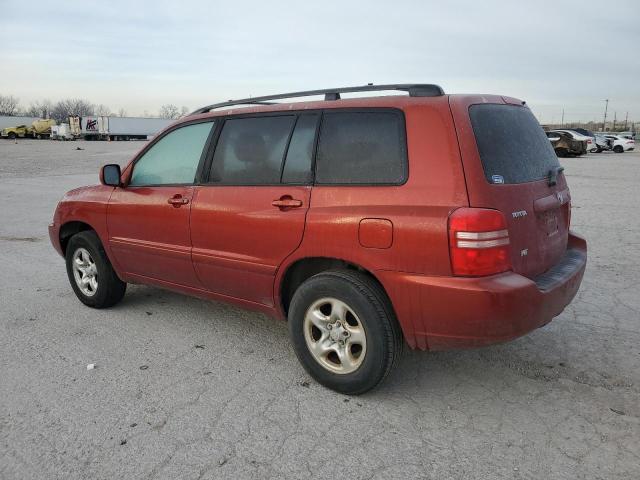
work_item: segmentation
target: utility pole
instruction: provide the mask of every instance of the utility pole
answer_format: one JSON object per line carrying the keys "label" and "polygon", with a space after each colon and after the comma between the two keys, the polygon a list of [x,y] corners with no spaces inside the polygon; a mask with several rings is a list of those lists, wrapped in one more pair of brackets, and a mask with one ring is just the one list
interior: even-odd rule
{"label": "utility pole", "polygon": [[625,123],[624,130],[627,131],[628,117],[628,112],[626,112],[625,119]]}
{"label": "utility pole", "polygon": [[616,130],[616,124],[617,116],[617,112],[614,111],[614,118],[613,122],[612,131],[615,132]]}
{"label": "utility pole", "polygon": [[606,130],[606,121],[608,105],[609,99],[605,99],[605,109],[604,114],[603,127],[602,131],[605,132]]}
{"label": "utility pole", "polygon": [[564,127],[564,107],[562,110],[562,113],[561,126]]}

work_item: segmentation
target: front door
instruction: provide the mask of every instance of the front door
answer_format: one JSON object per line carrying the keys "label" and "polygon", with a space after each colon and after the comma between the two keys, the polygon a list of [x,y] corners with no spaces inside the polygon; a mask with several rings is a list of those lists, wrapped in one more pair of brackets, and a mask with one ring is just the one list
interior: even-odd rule
{"label": "front door", "polygon": [[110,245],[117,262],[126,273],[189,287],[202,287],[197,279],[191,259],[190,214],[194,191],[194,179],[208,139],[212,130],[213,122],[201,122],[187,125],[170,131],[153,144],[135,161],[128,185],[123,188],[116,188],[111,197],[107,213],[107,225]]}
{"label": "front door", "polygon": [[298,247],[302,239],[311,190],[311,159],[319,115],[313,113],[300,115],[290,114],[227,119],[224,123],[211,165],[208,184],[196,187],[191,214],[192,257],[196,272],[203,285],[212,292],[271,306],[273,302],[273,289],[276,270],[283,260]]}

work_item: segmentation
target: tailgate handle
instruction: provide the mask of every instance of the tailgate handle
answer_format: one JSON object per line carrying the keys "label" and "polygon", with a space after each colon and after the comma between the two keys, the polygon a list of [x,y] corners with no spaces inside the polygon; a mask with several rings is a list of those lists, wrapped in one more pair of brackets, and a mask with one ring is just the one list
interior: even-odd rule
{"label": "tailgate handle", "polygon": [[569,191],[566,189],[562,191],[557,192],[548,196],[540,198],[534,201],[534,210],[536,213],[540,213],[559,208],[559,207],[570,201]]}

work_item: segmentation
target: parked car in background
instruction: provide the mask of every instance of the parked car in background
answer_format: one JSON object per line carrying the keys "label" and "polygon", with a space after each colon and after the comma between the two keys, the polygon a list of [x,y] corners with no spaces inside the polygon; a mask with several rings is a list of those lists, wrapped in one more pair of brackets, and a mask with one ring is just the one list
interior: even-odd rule
{"label": "parked car in background", "polygon": [[[287,320],[292,342],[301,364],[317,382],[343,393],[360,394],[380,384],[398,360],[404,344],[424,351],[468,348],[508,341],[542,326],[561,313],[578,292],[587,261],[587,242],[570,230],[571,195],[560,163],[536,118],[522,100],[496,95],[446,95],[438,85],[370,85],[245,99],[206,106],[168,127],[134,156],[122,172],[118,164],[104,166],[100,173],[101,184],[72,190],[59,202],[48,232],[53,246],[65,259],[69,282],[79,300],[92,308],[106,308],[122,301],[128,283],[142,283],[251,308]],[[409,95],[342,99],[342,93],[399,90]],[[278,103],[272,101],[323,94],[325,101]]]}
{"label": "parked car in background", "polygon": [[612,150],[617,153],[622,153],[626,151],[630,151],[634,150],[635,146],[635,140],[619,135],[614,135],[608,134],[604,136],[612,141]]}
{"label": "parked car in background", "polygon": [[609,151],[613,150],[613,140],[609,138],[604,134],[596,133],[595,136],[596,145],[597,149],[596,148],[596,153],[600,153],[603,151]]}
{"label": "parked car in background", "polygon": [[635,140],[636,134],[635,132],[629,131],[625,131],[617,134],[618,135],[626,138]]}
{"label": "parked car in background", "polygon": [[589,138],[578,133],[566,130],[550,130],[552,131],[545,132],[558,157],[577,156],[586,154],[588,150],[588,144]]}
{"label": "parked car in background", "polygon": [[594,132],[591,131],[586,129],[580,128],[571,128],[573,129],[569,129],[589,138],[591,140],[588,143],[587,147],[589,152],[596,152],[597,150],[597,144]]}
{"label": "parked car in background", "polygon": [[555,132],[564,132],[569,134],[573,136],[574,140],[582,141],[586,141],[586,152],[595,152],[597,149],[595,141],[593,134],[589,135],[579,132],[573,129],[556,129]]}

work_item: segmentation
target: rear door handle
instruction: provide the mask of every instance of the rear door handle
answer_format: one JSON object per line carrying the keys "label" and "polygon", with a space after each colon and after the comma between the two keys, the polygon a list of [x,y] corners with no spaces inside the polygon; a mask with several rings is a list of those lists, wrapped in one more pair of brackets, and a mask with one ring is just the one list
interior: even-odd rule
{"label": "rear door handle", "polygon": [[167,200],[167,203],[172,205],[176,208],[179,208],[180,206],[185,205],[189,203],[189,199],[182,197],[182,195],[178,194],[177,194]]}
{"label": "rear door handle", "polygon": [[279,199],[272,201],[272,205],[281,209],[298,208],[302,206],[303,202],[297,199],[293,199],[292,197],[287,195],[282,197]]}

